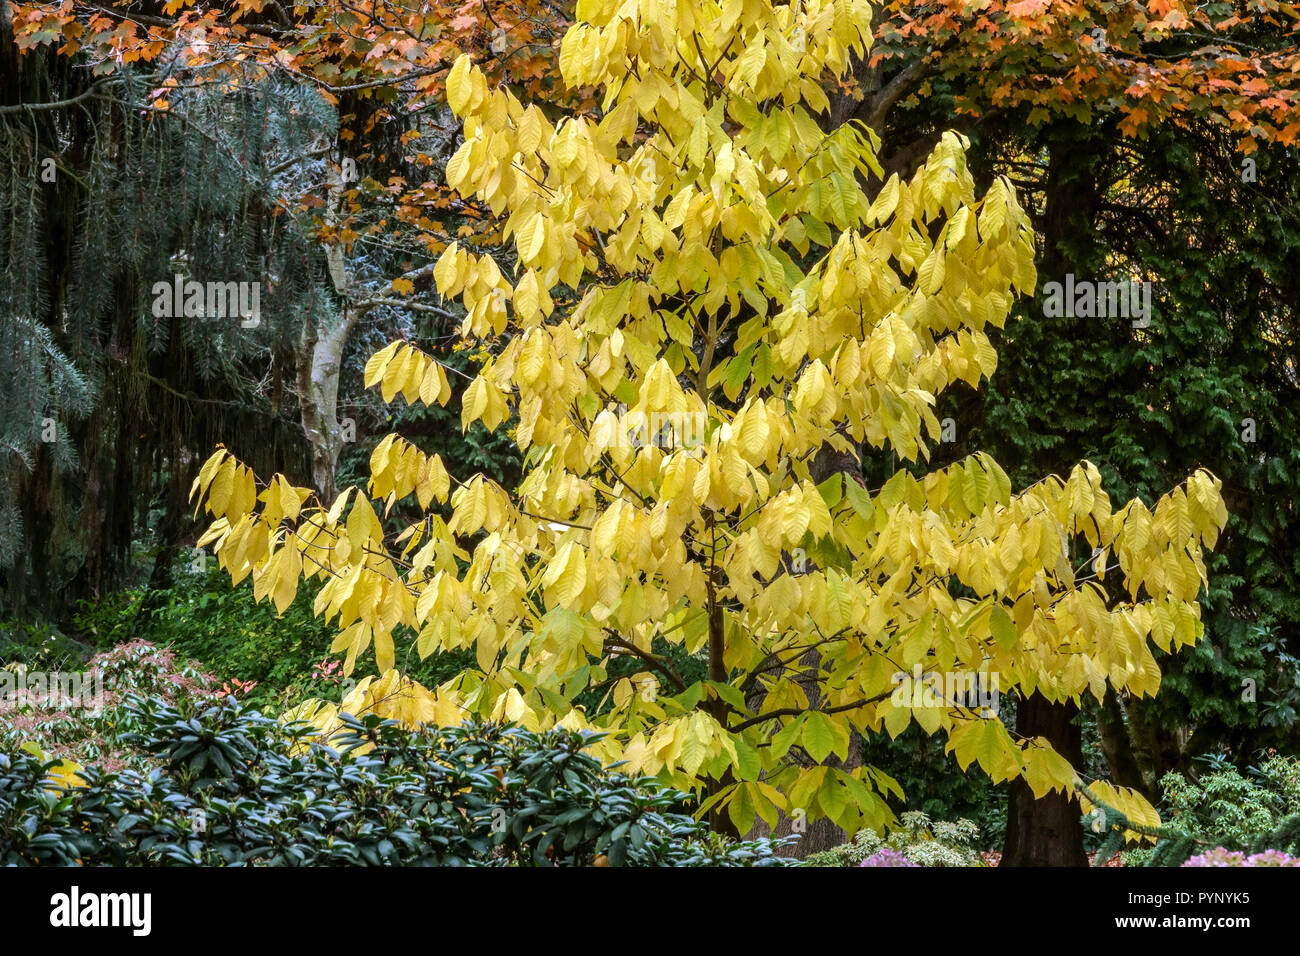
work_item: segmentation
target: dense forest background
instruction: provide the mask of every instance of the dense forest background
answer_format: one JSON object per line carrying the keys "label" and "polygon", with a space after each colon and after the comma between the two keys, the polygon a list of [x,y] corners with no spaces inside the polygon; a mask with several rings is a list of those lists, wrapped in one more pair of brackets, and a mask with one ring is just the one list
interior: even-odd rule
{"label": "dense forest background", "polygon": [[[283,619],[254,604],[247,585],[230,595],[193,545],[201,528],[186,501],[198,465],[222,442],[260,474],[283,473],[327,499],[360,476],[376,442],[394,426],[458,474],[482,470],[508,486],[521,467],[508,436],[461,428],[459,408],[411,409],[361,388],[365,359],[391,338],[409,339],[463,367],[468,356],[451,348],[462,315],[432,290],[432,260],[453,237],[489,250],[492,212],[449,196],[440,183],[460,133],[438,85],[456,51],[469,51],[498,77],[537,98],[597,110],[554,82],[555,43],[573,14],[570,4],[484,0],[421,11],[385,4],[225,4],[38,5],[0,1],[0,409],[0,622],[13,646],[48,640],[97,648],[138,637],[169,641],[273,695],[306,682],[330,640],[305,593]],[[1149,328],[1100,318],[1044,316],[1041,296],[1025,299],[995,343],[1000,363],[989,387],[945,396],[937,417],[952,420],[935,467],[984,449],[1004,464],[1017,487],[1088,458],[1114,497],[1152,499],[1200,466],[1220,476],[1231,517],[1202,595],[1206,640],[1160,663],[1165,681],[1155,700],[1108,699],[1083,711],[1019,701],[1021,730],[1048,734],[1119,782],[1158,799],[1160,778],[1214,761],[1249,765],[1270,748],[1295,753],[1300,703],[1300,555],[1295,491],[1300,484],[1300,159],[1296,154],[1296,18],[1273,2],[1214,3],[1160,31],[1150,25],[1174,4],[1135,4],[1151,16],[1136,25],[1107,3],[973,5],[889,3],[879,7],[876,52],[833,97],[829,125],[864,118],[891,147],[885,171],[909,173],[948,128],[966,133],[980,186],[1010,176],[1036,227],[1039,286],[1070,274],[1151,279],[1155,301]],[[893,742],[866,742],[865,758],[888,768],[929,814],[974,817],[995,842],[1032,800],[946,763],[939,744],[911,731]],[[260,283],[260,322],[156,315],[154,284],[174,278]],[[897,462],[868,450],[862,473],[887,477]],[[437,676],[457,663],[410,658],[411,671]],[[1000,19],[996,35],[980,28],[979,17]]]}

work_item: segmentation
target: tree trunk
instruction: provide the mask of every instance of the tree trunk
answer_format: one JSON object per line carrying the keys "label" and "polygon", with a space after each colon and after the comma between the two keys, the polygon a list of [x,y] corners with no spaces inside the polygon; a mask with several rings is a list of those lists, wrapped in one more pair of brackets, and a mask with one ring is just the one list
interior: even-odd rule
{"label": "tree trunk", "polygon": [[[824,817],[810,822],[800,816],[794,817],[781,813],[775,828],[769,827],[767,823],[760,819],[746,836],[750,841],[766,837],[780,838],[795,835],[800,839],[781,849],[778,855],[796,859],[805,859],[811,855],[838,847],[846,843],[848,838],[845,831],[828,818]],[[851,771],[862,765],[862,755],[857,734],[851,733],[846,761],[842,761],[833,755],[824,761],[824,765],[847,771]],[[812,761],[807,761],[806,766],[813,766]],[[810,653],[820,658],[815,651]]]}
{"label": "tree trunk", "polygon": [[[296,354],[296,375],[302,425],[311,450],[312,481],[323,504],[328,507],[336,496],[336,469],[344,441],[343,430],[337,416],[338,387],[345,344],[361,312],[352,305],[352,278],[347,269],[344,246],[332,238],[321,245],[331,282],[342,301],[342,315],[335,319],[331,309],[325,308],[304,323]],[[338,226],[345,184],[339,169],[331,170],[325,218],[331,226]]]}
{"label": "tree trunk", "polygon": [[[1038,800],[1023,779],[1017,778],[1010,785],[1005,843],[1001,866],[1089,866],[1083,846],[1082,809],[1077,800],[1054,790]],[[1053,703],[1036,693],[1018,703],[1016,729],[1019,735],[1026,737],[1042,736],[1048,740],[1059,753],[1077,767],[1082,762],[1080,729],[1072,722],[1079,709],[1073,703]]]}
{"label": "tree trunk", "polygon": [[336,469],[344,441],[343,429],[337,417],[338,388],[344,348],[349,334],[356,320],[355,311],[348,309],[336,326],[323,328],[317,321],[309,321],[304,324],[296,356],[296,374],[302,426],[311,449],[312,480],[321,501],[328,507],[336,495]]}
{"label": "tree trunk", "polygon": [[1152,788],[1144,777],[1135,756],[1124,715],[1124,711],[1114,690],[1109,689],[1100,708],[1098,724],[1102,748],[1109,768],[1112,780],[1120,786],[1136,789],[1149,799],[1153,798]]}
{"label": "tree trunk", "polygon": [[[1100,202],[1098,169],[1106,154],[1097,132],[1071,130],[1050,143],[1043,212],[1039,224],[1043,237],[1042,261],[1038,273],[1040,282],[1063,279],[1067,273],[1091,275],[1101,266],[1094,222]],[[1011,783],[1003,865],[1087,866],[1082,841],[1082,810],[1078,802],[1055,792],[1038,801],[1022,779]],[[1016,730],[1025,737],[1041,736],[1076,768],[1081,767],[1081,733],[1072,722],[1079,710],[1074,704],[1050,702],[1036,693],[1021,701]],[[1061,438],[1057,447],[1048,446],[1033,463],[1039,473],[1064,472],[1081,456],[1080,438],[1063,425],[1044,423],[1044,430]],[[1050,319],[1039,314],[1030,330],[1039,335],[1059,335],[1078,340],[1084,320],[1067,317]],[[1015,382],[1016,374],[1012,368],[1000,368],[999,375]],[[1128,331],[1111,328],[1107,334],[1128,335]]]}
{"label": "tree trunk", "polygon": [[[840,846],[848,840],[846,832],[827,817],[808,822],[801,814],[793,816],[780,813],[775,829],[760,819],[747,835],[746,839],[775,838],[797,835],[799,839],[781,850],[780,855],[799,859]],[[829,445],[822,445],[810,465],[810,478],[818,485],[834,474],[842,474],[845,481],[855,481],[863,485],[861,465],[856,455],[838,451]],[[808,700],[810,711],[821,705],[820,686],[816,677],[820,673],[821,655],[816,649],[807,651],[798,661],[795,679],[799,681]],[[849,771],[862,766],[862,754],[857,733],[851,733],[845,760],[832,755],[822,763],[826,766]],[[807,767],[816,766],[814,762],[797,748],[792,748],[790,758]],[[756,713],[761,699],[761,691],[756,691],[747,702]]]}
{"label": "tree trunk", "polygon": [[1177,729],[1164,726],[1158,713],[1154,711],[1149,701],[1133,700],[1127,710],[1136,758],[1140,766],[1145,768],[1153,786],[1168,772],[1184,772],[1188,765],[1188,753]]}

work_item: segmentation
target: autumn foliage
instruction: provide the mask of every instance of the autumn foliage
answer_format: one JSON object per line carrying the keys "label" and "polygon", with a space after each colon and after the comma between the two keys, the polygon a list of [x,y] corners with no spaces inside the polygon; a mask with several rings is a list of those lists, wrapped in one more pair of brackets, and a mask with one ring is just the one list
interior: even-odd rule
{"label": "autumn foliage", "polygon": [[[847,830],[886,824],[896,783],[881,771],[847,761],[854,733],[896,735],[914,722],[999,782],[1022,777],[1036,793],[1077,790],[1080,772],[1041,738],[1023,739],[966,698],[899,698],[900,676],[975,675],[982,684],[1063,701],[1112,689],[1154,695],[1161,675],[1153,653],[1197,641],[1204,558],[1227,519],[1215,477],[1198,471],[1154,505],[1112,503],[1091,463],[1018,490],[984,453],[926,474],[920,468],[941,430],[931,408],[946,387],[992,376],[997,358],[987,333],[1035,283],[1031,227],[1006,179],[977,195],[960,136],[946,135],[916,173],[867,192],[862,182],[879,173],[877,136],[856,122],[827,133],[815,118],[830,106],[825,87],[871,47],[872,9],[858,0],[813,0],[791,7],[750,0],[703,4],[642,0],[624,5],[584,2],[560,49],[559,66],[568,89],[595,89],[600,112],[551,115],[462,56],[446,76],[446,99],[463,124],[464,140],[447,167],[448,186],[492,211],[512,248],[499,258],[453,243],[435,267],[439,294],[464,306],[463,337],[497,343],[460,397],[464,424],[509,429],[526,460],[523,481],[509,489],[482,475],[450,475],[442,460],[393,435],[374,449],[368,484],[323,503],[277,474],[263,485],[224,448],[205,464],[192,490],[214,520],[204,538],[237,582],[251,575],[257,595],[286,606],[304,577],[321,579],[316,611],[335,621],[349,672],[373,650],[376,670],[342,706],[450,724],[470,715],[609,732],[595,747],[601,757],[697,791],[741,831],[781,813],[830,818]],[[365,382],[409,402],[448,402],[452,389],[440,362],[413,343],[393,343],[369,360]],[[392,669],[398,639],[414,639],[422,654],[472,647],[478,665],[438,688],[415,687]],[[649,441],[613,441],[628,416],[701,423],[702,442],[687,444],[673,428]],[[851,463],[861,447],[892,451],[900,466],[882,486],[868,489]],[[1136,792],[1105,792],[1134,821],[1155,813]],[[399,528],[384,517],[413,496],[425,517]],[[683,653],[706,663],[706,678],[687,682],[675,662]],[[329,728],[339,708],[314,702],[299,711]],[[641,669],[613,677],[629,659]]]}
{"label": "autumn foliage", "polygon": [[926,80],[914,95],[951,94],[957,111],[976,114],[1027,107],[1030,124],[1065,116],[1082,122],[1113,115],[1124,135],[1138,135],[1159,122],[1192,123],[1207,119],[1236,133],[1243,152],[1252,153],[1263,140],[1290,145],[1300,132],[1300,14],[1295,5],[1274,0],[1248,0],[1196,4],[1178,0],[1153,0],[1120,4],[1087,0],[944,0],[920,4],[890,0],[879,12],[873,62],[922,63]]}

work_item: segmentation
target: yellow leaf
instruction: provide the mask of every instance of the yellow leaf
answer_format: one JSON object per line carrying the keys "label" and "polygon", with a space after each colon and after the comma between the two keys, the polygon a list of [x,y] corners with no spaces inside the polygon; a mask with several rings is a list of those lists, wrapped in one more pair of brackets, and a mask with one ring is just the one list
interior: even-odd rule
{"label": "yellow leaf", "polygon": [[445,90],[448,105],[456,115],[461,115],[469,104],[472,96],[472,91],[470,77],[471,61],[467,54],[461,54],[449,72],[445,82]]}
{"label": "yellow leaf", "polygon": [[228,454],[224,449],[218,449],[204,464],[193,482],[189,495],[191,501],[197,492],[201,494],[206,492],[216,472]]}
{"label": "yellow leaf", "polygon": [[545,218],[540,214],[534,213],[523,225],[516,235],[517,245],[521,260],[528,263],[536,262],[545,244],[546,238],[546,225]]}
{"label": "yellow leaf", "polygon": [[480,374],[471,384],[462,396],[462,422],[464,427],[468,429],[469,424],[482,417],[488,406],[488,395],[487,386],[484,379]]}
{"label": "yellow leaf", "polygon": [[548,606],[559,606],[579,611],[578,600],[586,587],[587,579],[586,561],[581,549],[575,542],[571,541],[566,543],[550,561],[542,580],[545,589]]}
{"label": "yellow leaf", "polygon": [[381,394],[384,402],[391,402],[404,385],[409,374],[412,364],[416,359],[416,353],[408,347],[403,346],[388,364],[383,373]]}
{"label": "yellow leaf", "polygon": [[423,376],[419,388],[419,398],[425,404],[431,406],[436,402],[444,407],[451,396],[451,388],[441,364],[436,361],[431,361]]}
{"label": "yellow leaf", "polygon": [[228,457],[221,463],[211,483],[208,496],[208,510],[215,515],[221,515],[225,514],[235,488],[236,462],[233,457]]}
{"label": "yellow leaf", "polygon": [[401,341],[394,341],[373,355],[367,362],[364,372],[364,387],[372,387],[382,379],[386,365],[396,351],[401,345]]}

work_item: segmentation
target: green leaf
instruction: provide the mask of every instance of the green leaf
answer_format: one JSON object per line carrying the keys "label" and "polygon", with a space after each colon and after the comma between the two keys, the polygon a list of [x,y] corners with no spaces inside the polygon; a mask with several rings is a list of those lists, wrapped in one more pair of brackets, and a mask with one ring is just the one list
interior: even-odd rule
{"label": "green leaf", "polygon": [[822,809],[832,821],[839,823],[848,803],[848,795],[834,775],[828,775],[817,795],[818,802]]}
{"label": "green leaf", "polygon": [[805,215],[801,218],[808,236],[819,245],[827,248],[831,246],[832,242],[831,232],[826,223],[811,215]]}
{"label": "green leaf", "polygon": [[724,386],[724,392],[730,399],[734,399],[749,378],[754,347],[750,346],[738,354],[731,360],[727,367],[723,382]]}
{"label": "green leaf", "polygon": [[752,828],[756,814],[752,801],[748,785],[741,785],[736,788],[735,799],[730,802],[729,811],[732,820],[740,833],[746,833]]}
{"label": "green leaf", "polygon": [[739,689],[729,684],[708,679],[707,684],[713,688],[718,697],[738,711],[747,712],[746,704],[744,696]]}
{"label": "green leaf", "polygon": [[811,712],[806,715],[806,720],[801,737],[803,747],[816,762],[822,763],[835,749],[840,737],[830,716],[820,712]]}
{"label": "green leaf", "polygon": [[1010,615],[1000,606],[995,606],[990,617],[990,622],[993,636],[1001,647],[1007,650],[1013,649],[1017,644],[1019,639],[1017,629]]}
{"label": "green leaf", "polygon": [[752,381],[756,388],[764,388],[771,382],[773,371],[771,351],[767,344],[760,344],[754,354],[751,370]]}
{"label": "green leaf", "polygon": [[837,472],[824,480],[821,484],[817,485],[817,489],[828,508],[834,508],[842,500],[844,483],[842,474]]}
{"label": "green leaf", "polygon": [[736,773],[741,780],[751,781],[757,779],[762,769],[761,759],[756,749],[740,736],[734,736],[733,741],[737,755]]}
{"label": "green leaf", "polygon": [[865,519],[870,520],[874,513],[874,505],[868,491],[854,479],[850,478],[844,482],[845,496],[853,510]]}
{"label": "green leaf", "polygon": [[771,749],[771,755],[774,760],[779,760],[785,755],[798,737],[807,716],[806,712],[798,716],[788,724],[772,738]]}

